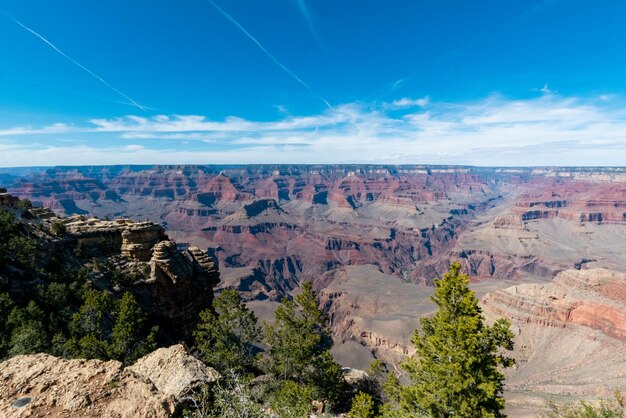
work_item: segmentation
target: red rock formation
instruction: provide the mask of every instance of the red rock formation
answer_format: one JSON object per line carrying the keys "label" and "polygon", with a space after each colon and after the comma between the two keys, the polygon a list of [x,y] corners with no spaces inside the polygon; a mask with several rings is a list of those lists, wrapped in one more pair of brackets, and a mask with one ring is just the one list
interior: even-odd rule
{"label": "red rock formation", "polygon": [[[498,169],[455,167],[401,166],[222,166],[103,167],[59,168],[27,175],[13,187],[23,196],[68,213],[92,213],[102,216],[135,216],[163,222],[183,240],[207,248],[227,267],[256,269],[255,279],[261,289],[270,283],[285,281],[272,290],[289,289],[303,279],[314,278],[339,265],[376,264],[384,271],[424,284],[446,271],[450,259],[461,258],[470,274],[481,277],[512,278],[530,274],[552,274],[561,269],[585,264],[589,258],[583,251],[567,261],[553,261],[543,253],[510,254],[488,246],[457,246],[457,240],[489,220],[476,218],[495,206],[501,207],[493,224],[495,239],[507,230],[511,240],[533,249],[532,240],[543,239],[530,233],[529,224],[564,219],[573,223],[626,224],[624,169]],[[292,273],[287,259],[300,266]],[[267,283],[261,274],[269,274],[273,277]]]}
{"label": "red rock formation", "polygon": [[559,273],[552,282],[544,284],[525,284],[488,294],[482,300],[483,305],[496,314],[521,322],[564,328],[573,325],[581,325],[596,329],[612,337],[626,341],[626,275],[601,269],[582,271],[570,270]]}
{"label": "red rock formation", "polygon": [[600,183],[577,181],[559,181],[545,182],[536,186],[532,192],[521,194],[514,204],[515,210],[524,221],[557,217],[578,222],[611,223],[626,224],[626,187],[622,184]]}

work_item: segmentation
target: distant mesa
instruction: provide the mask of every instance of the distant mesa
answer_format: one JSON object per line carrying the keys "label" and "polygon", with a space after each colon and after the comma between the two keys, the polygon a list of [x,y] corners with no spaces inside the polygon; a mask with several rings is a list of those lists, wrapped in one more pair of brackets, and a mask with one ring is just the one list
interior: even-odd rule
{"label": "distant mesa", "polygon": [[266,211],[271,211],[277,213],[285,213],[274,199],[262,199],[246,205],[242,208],[248,218],[252,218],[257,216]]}

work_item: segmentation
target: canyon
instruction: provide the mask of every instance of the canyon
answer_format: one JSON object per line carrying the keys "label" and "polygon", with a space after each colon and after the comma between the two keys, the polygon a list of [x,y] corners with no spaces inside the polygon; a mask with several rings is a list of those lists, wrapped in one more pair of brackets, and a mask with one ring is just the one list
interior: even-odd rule
{"label": "canyon", "polygon": [[67,167],[24,170],[0,169],[0,178],[11,193],[63,214],[89,214],[103,218],[128,217],[137,220],[147,220],[164,225],[175,240],[208,250],[210,255],[218,261],[224,282],[248,293],[248,298],[277,300],[304,280],[316,280],[329,270],[348,265],[376,265],[380,271],[414,283],[426,283],[445,272],[451,259],[460,260],[470,275],[477,278],[509,279],[554,277],[561,269],[587,267],[626,268],[626,257],[620,244],[626,236],[626,170],[617,168],[497,168],[426,166],[258,166],[139,166]]}
{"label": "canyon", "polygon": [[[330,320],[335,341],[334,356],[345,365],[363,369],[375,357],[393,364],[412,352],[410,337],[420,317],[431,314],[436,308],[430,301],[433,281],[447,271],[451,259],[461,262],[488,320],[503,316],[511,321],[516,335],[516,369],[507,373],[507,392],[512,416],[529,416],[542,410],[545,399],[560,400],[606,396],[613,389],[626,389],[623,371],[626,325],[624,290],[626,283],[626,168],[495,168],[444,166],[360,166],[254,165],[248,166],[119,166],[0,169],[0,181],[12,194],[31,200],[35,205],[75,217],[91,214],[103,219],[128,218],[136,224],[111,238],[127,260],[149,263],[152,280],[163,280],[178,265],[173,254],[180,249],[207,271],[219,270],[219,281],[205,281],[213,286],[238,288],[261,319],[270,320],[277,301],[311,279]],[[179,243],[178,250],[163,237],[161,227],[167,227],[167,236]],[[68,224],[69,233],[78,233],[83,226]],[[130,221],[105,221],[118,226]],[[123,245],[130,236],[135,245]],[[152,250],[148,261],[145,248]]]}

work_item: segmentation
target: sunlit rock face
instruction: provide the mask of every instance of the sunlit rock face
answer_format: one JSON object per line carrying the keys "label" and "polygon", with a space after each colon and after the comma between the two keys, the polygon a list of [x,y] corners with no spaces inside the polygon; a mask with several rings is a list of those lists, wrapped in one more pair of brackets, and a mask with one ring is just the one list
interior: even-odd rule
{"label": "sunlit rock face", "polygon": [[[69,214],[92,214],[113,219],[121,216],[163,224],[172,238],[206,250],[221,266],[223,282],[245,291],[248,298],[278,299],[304,280],[318,280],[326,272],[347,265],[375,265],[383,273],[417,283],[432,284],[432,279],[444,273],[451,259],[460,261],[474,279],[516,279],[552,277],[564,269],[598,267],[626,269],[626,256],[618,245],[626,235],[626,169],[614,168],[482,168],[473,167],[342,165],[317,166],[295,165],[241,166],[67,167],[44,170],[12,178],[9,190],[36,203]],[[130,243],[110,242],[116,246],[123,245],[125,256],[145,261],[159,232],[137,225],[137,232],[126,231]]]}
{"label": "sunlit rock face", "polygon": [[125,368],[119,361],[108,361],[79,359],[69,360],[45,354],[16,356],[0,364],[0,417],[65,417],[70,416],[115,417],[143,417],[166,418],[174,416],[179,412],[181,400],[200,384],[219,380],[219,374],[186,352],[182,344],[163,348],[141,358],[134,364]]}
{"label": "sunlit rock face", "polygon": [[502,316],[510,321],[515,338],[515,347],[513,356],[518,364],[506,373],[506,386],[513,405],[536,404],[541,410],[543,399],[559,398],[572,401],[582,398],[610,397],[614,390],[626,390],[626,385],[623,364],[626,353],[626,273],[603,269],[562,271],[552,282],[522,284],[489,293],[482,298],[481,303],[484,313],[489,321]]}

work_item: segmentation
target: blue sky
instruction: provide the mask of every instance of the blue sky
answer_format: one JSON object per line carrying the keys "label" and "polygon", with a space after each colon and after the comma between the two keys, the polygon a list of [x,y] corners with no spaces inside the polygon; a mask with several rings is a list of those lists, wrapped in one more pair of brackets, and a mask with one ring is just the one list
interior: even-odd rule
{"label": "blue sky", "polygon": [[223,163],[415,163],[497,165],[623,165],[626,160],[626,3],[619,1],[468,1],[236,0],[140,1],[0,0],[0,166],[76,164]]}

